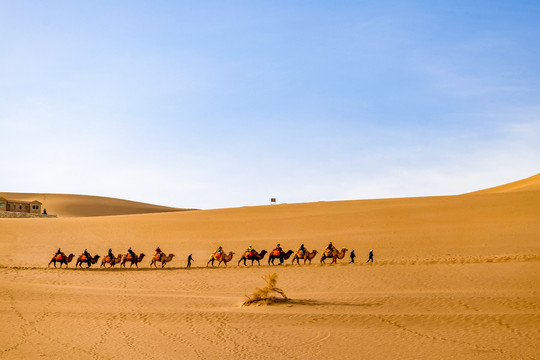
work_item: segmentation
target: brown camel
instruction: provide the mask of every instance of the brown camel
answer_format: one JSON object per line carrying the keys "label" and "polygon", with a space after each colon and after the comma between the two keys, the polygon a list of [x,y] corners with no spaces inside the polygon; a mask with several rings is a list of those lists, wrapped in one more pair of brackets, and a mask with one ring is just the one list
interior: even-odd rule
{"label": "brown camel", "polygon": [[82,255],[79,256],[76,263],[76,267],[78,266],[82,268],[82,263],[86,263],[88,268],[93,264],[97,263],[97,262],[100,257],[100,255],[96,255],[93,257],[82,254]]}
{"label": "brown camel", "polygon": [[48,268],[52,262],[54,266],[56,269],[56,262],[59,262],[60,264],[60,269],[62,266],[62,264],[65,264],[67,268],[68,267],[68,263],[71,262],[74,256],[75,255],[71,253],[69,256],[67,256],[64,253],[60,254],[55,254],[49,263],[48,266]]}
{"label": "brown camel", "polygon": [[214,261],[218,261],[218,267],[223,262],[227,267],[227,263],[232,260],[234,253],[235,252],[229,252],[229,254],[221,253],[221,255],[216,257],[217,253],[213,253],[210,257],[207,263],[207,268],[210,263],[213,267],[214,265]]}
{"label": "brown camel", "polygon": [[111,266],[109,267],[114,267],[114,266],[122,261],[122,254],[118,254],[118,256],[116,257],[105,256],[102,260],[100,267],[105,267],[105,266],[107,263]]}
{"label": "brown camel", "polygon": [[310,252],[307,250],[303,251],[305,252],[297,251],[293,257],[292,262],[293,265],[295,261],[299,264],[299,259],[303,259],[304,261],[304,265],[306,262],[307,259],[311,265],[311,260],[315,257],[318,252],[317,250],[312,250],[314,251]]}
{"label": "brown camel", "polygon": [[122,260],[121,265],[121,266],[125,267],[126,262],[130,262],[130,266],[131,268],[134,263],[138,269],[138,263],[141,262],[145,255],[146,254],[142,253],[138,256],[135,254],[134,256],[128,253],[129,254],[125,254]]}
{"label": "brown camel", "polygon": [[327,258],[332,258],[332,262],[330,263],[337,263],[337,259],[343,259],[345,255],[348,250],[349,249],[343,248],[338,252],[336,248],[335,247],[331,253],[328,249],[325,249],[322,254],[321,259],[321,264],[322,264],[326,263],[323,261]]}
{"label": "brown camel", "polygon": [[279,258],[280,262],[278,265],[280,265],[286,260],[294,253],[293,250],[290,250],[286,252],[286,253],[282,251],[278,251],[274,250],[269,254],[269,258],[268,263],[274,265],[274,260]]}
{"label": "brown camel", "polygon": [[260,260],[262,260],[267,252],[266,250],[262,250],[259,254],[255,251],[251,252],[247,252],[247,251],[243,253],[239,261],[238,262],[238,266],[243,259],[243,262],[245,266],[246,264],[246,260],[251,260],[252,262],[251,266],[255,260],[259,263],[257,264],[260,265]]}
{"label": "brown camel", "polygon": [[162,263],[162,268],[164,267],[166,263],[172,261],[175,255],[171,253],[167,256],[168,255],[162,254],[160,258],[157,254],[153,256],[151,262],[150,266],[154,265],[154,267],[157,267],[157,263],[158,261]]}

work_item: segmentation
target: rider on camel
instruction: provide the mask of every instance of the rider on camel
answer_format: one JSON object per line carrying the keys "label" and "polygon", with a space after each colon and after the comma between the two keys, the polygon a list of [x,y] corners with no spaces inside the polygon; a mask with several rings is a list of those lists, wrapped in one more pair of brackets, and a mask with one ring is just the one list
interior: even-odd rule
{"label": "rider on camel", "polygon": [[283,252],[282,248],[281,248],[279,243],[278,243],[276,248],[273,251],[278,254],[281,255]]}
{"label": "rider on camel", "polygon": [[112,251],[111,247],[108,252],[108,253],[107,257],[108,255],[111,259],[115,257],[114,256],[112,252]]}
{"label": "rider on camel", "polygon": [[128,250],[128,253],[132,258],[136,257],[136,256],[132,249],[131,250],[131,246]]}
{"label": "rider on camel", "polygon": [[220,257],[222,255],[223,251],[222,246],[219,246],[215,253],[216,253],[217,257]]}
{"label": "rider on camel", "polygon": [[305,250],[304,243],[303,245],[302,243],[298,250],[298,252],[300,252],[303,256],[305,252]]}
{"label": "rider on camel", "polygon": [[246,252],[251,253],[249,254],[254,255],[255,250],[253,249],[252,245],[248,245],[250,246],[246,249]]}
{"label": "rider on camel", "polygon": [[161,259],[163,253],[160,248],[159,246],[158,246],[155,251],[156,251],[156,252],[155,256],[156,255],[158,260]]}
{"label": "rider on camel", "polygon": [[326,253],[326,250],[329,250],[332,254],[334,250],[335,249],[332,243],[331,241],[325,250]]}
{"label": "rider on camel", "polygon": [[86,256],[86,258],[91,258],[91,256],[88,252],[86,248],[83,253],[84,256]]}
{"label": "rider on camel", "polygon": [[62,255],[63,253],[61,250],[61,248],[59,248],[56,253],[56,255]]}

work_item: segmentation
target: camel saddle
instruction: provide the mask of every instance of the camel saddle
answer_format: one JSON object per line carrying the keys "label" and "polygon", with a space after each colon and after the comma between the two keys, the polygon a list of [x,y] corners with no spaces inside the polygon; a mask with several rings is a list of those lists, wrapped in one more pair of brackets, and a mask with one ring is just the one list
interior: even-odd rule
{"label": "camel saddle", "polygon": [[279,250],[273,250],[273,251],[272,255],[275,256],[281,256],[282,252]]}
{"label": "camel saddle", "polygon": [[130,260],[134,257],[130,254],[127,254],[126,259],[128,260]]}
{"label": "camel saddle", "polygon": [[247,259],[251,259],[255,257],[255,252],[254,250],[252,251],[247,253],[246,256]]}
{"label": "camel saddle", "polygon": [[331,257],[333,255],[333,251],[329,249],[325,249],[325,256],[327,257]]}
{"label": "camel saddle", "polygon": [[106,256],[105,259],[106,262],[110,262],[111,261],[111,257],[110,256]]}
{"label": "camel saddle", "polygon": [[304,251],[300,250],[297,252],[297,256],[302,257],[304,256]]}
{"label": "camel saddle", "polygon": [[87,260],[87,256],[85,255],[81,255],[81,261],[86,261]]}
{"label": "camel saddle", "polygon": [[215,257],[220,258],[222,253],[221,252],[217,252],[213,255],[215,255]]}
{"label": "camel saddle", "polygon": [[56,262],[57,261],[61,261],[63,259],[63,255],[59,254],[58,253],[55,257]]}

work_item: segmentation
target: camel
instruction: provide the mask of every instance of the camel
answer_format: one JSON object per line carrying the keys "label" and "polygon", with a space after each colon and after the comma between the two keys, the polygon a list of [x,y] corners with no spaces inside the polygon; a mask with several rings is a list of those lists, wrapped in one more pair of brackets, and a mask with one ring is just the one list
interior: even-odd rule
{"label": "camel", "polygon": [[133,257],[132,255],[128,253],[129,254],[125,254],[122,260],[121,265],[121,266],[125,267],[126,262],[130,261],[130,266],[131,268],[134,263],[138,269],[138,263],[141,262],[145,255],[146,254],[142,253],[138,256],[135,254]]}
{"label": "camel", "polygon": [[62,264],[65,264],[67,268],[68,267],[68,263],[71,262],[74,256],[75,255],[71,253],[70,255],[66,257],[67,256],[64,253],[60,254],[55,254],[49,263],[48,266],[48,268],[52,262],[54,266],[56,269],[56,262],[59,262],[60,264],[60,269],[62,266]]}
{"label": "camel", "polygon": [[103,258],[100,267],[105,267],[105,266],[108,262],[110,265],[110,267],[114,267],[116,264],[121,262],[122,260],[122,254],[118,254],[118,255],[115,259],[114,255],[113,257],[108,256],[108,255]]}
{"label": "camel", "polygon": [[290,250],[286,252],[286,253],[282,251],[278,251],[274,250],[269,255],[269,257],[268,264],[272,263],[273,266],[275,258],[280,260],[280,263],[277,265],[280,265],[286,260],[294,253],[293,250]]}
{"label": "camel", "polygon": [[93,264],[97,263],[97,262],[100,257],[100,255],[96,255],[93,257],[82,254],[82,255],[79,256],[76,263],[76,267],[79,266],[82,268],[82,263],[86,263],[88,268]]}
{"label": "camel", "polygon": [[338,252],[336,248],[335,247],[331,253],[328,249],[325,249],[322,254],[321,259],[321,264],[322,264],[326,263],[323,261],[327,258],[332,258],[332,262],[330,263],[337,263],[337,259],[343,259],[345,255],[348,250],[349,249],[343,248]]}
{"label": "camel", "polygon": [[262,260],[267,252],[266,250],[262,250],[259,254],[255,251],[251,252],[247,252],[247,251],[243,253],[239,261],[238,262],[238,266],[243,259],[243,262],[245,266],[246,264],[246,260],[251,260],[252,262],[251,266],[255,260],[259,263],[257,264],[260,265],[260,260]]}
{"label": "camel", "polygon": [[150,266],[154,265],[154,267],[157,267],[157,263],[158,261],[162,263],[162,268],[164,267],[166,263],[172,261],[175,255],[171,253],[168,256],[164,254],[163,253],[161,257],[160,258],[157,254],[153,256],[151,262]]}
{"label": "camel", "polygon": [[227,263],[232,260],[234,253],[235,252],[229,252],[229,254],[227,255],[223,253],[222,252],[221,256],[217,256],[216,257],[217,253],[213,253],[210,257],[207,263],[207,268],[210,263],[211,263],[212,266],[214,266],[214,261],[218,261],[218,267],[223,262],[227,267]]}
{"label": "camel", "polygon": [[304,265],[306,262],[307,259],[311,265],[311,260],[315,257],[318,252],[317,250],[312,250],[314,251],[310,252],[307,250],[303,251],[305,252],[299,252],[301,251],[296,252],[292,260],[292,264],[294,264],[295,260],[299,265],[299,259],[303,259],[304,261]]}

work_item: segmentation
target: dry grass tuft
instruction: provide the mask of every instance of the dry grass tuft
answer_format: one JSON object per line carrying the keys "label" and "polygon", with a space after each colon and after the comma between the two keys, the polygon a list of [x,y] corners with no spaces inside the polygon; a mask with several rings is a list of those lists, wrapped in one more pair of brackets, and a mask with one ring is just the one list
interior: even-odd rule
{"label": "dry grass tuft", "polygon": [[[257,288],[250,297],[246,295],[247,299],[243,302],[243,306],[247,306],[256,305],[254,306],[269,305],[278,302],[288,301],[288,299],[284,292],[280,289],[276,287],[277,280],[278,274],[274,273],[269,275],[262,278],[267,282],[267,285],[261,289],[262,288]],[[274,293],[276,293],[282,296],[282,299],[277,299]]]}

